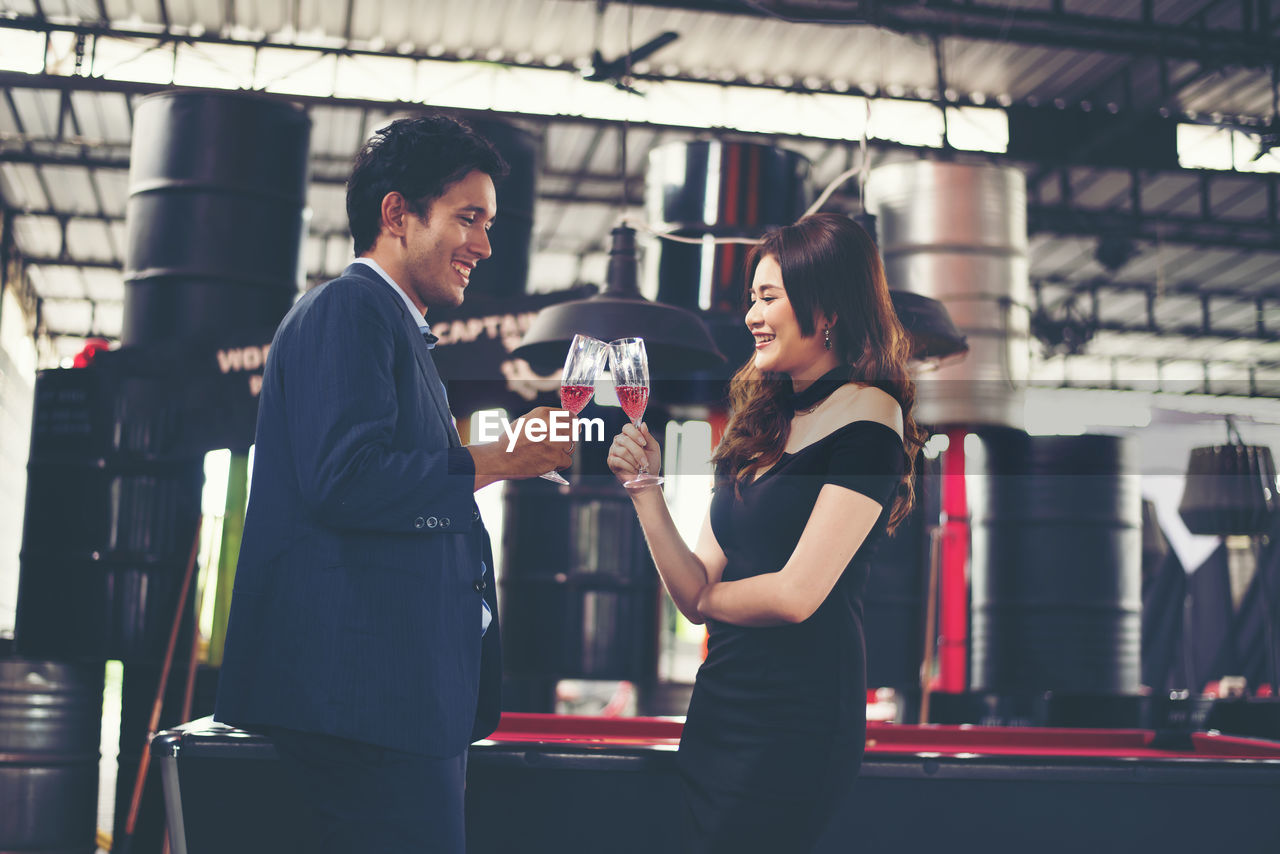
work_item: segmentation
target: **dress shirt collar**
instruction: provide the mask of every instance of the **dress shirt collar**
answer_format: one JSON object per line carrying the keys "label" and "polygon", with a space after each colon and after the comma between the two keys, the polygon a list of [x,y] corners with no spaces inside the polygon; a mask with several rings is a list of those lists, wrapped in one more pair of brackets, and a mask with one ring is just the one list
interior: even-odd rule
{"label": "dress shirt collar", "polygon": [[430,334],[430,327],[421,311],[417,308],[400,286],[395,282],[377,262],[367,257],[360,257],[355,259],[355,263],[365,264],[375,271],[391,286],[402,299],[424,335]]}

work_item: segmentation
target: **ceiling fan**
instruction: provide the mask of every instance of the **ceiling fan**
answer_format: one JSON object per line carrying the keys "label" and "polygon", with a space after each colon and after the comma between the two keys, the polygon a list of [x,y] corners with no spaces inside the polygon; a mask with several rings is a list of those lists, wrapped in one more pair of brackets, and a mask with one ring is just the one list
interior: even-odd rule
{"label": "ceiling fan", "polygon": [[1256,162],[1280,146],[1280,62],[1271,66],[1272,87],[1271,112],[1265,124],[1230,119],[1215,115],[1207,117],[1199,116],[1184,116],[1179,120],[1190,123],[1207,125],[1233,130],[1256,139],[1258,143],[1258,151],[1250,158],[1250,162]]}
{"label": "ceiling fan", "polygon": [[1215,115],[1211,116],[1186,115],[1178,117],[1178,121],[1189,124],[1203,125],[1223,130],[1235,131],[1257,140],[1258,149],[1248,162],[1256,162],[1280,146],[1280,116],[1273,114],[1265,124],[1243,121]]}
{"label": "ceiling fan", "polygon": [[[625,54],[607,61],[598,47],[592,51],[591,65],[582,71],[584,79],[595,82],[609,82],[617,89],[637,95],[643,94],[629,84],[627,79],[633,66],[649,57],[662,48],[679,38],[679,33],[668,31],[660,34]],[[596,43],[600,45],[600,34],[607,0],[600,0],[597,4]]]}

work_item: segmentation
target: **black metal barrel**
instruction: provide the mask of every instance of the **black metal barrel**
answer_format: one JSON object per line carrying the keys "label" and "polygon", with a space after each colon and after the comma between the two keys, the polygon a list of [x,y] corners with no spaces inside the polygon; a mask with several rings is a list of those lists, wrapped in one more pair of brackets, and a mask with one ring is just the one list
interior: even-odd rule
{"label": "black metal barrel", "polygon": [[656,577],[630,500],[620,486],[596,475],[594,483],[583,484],[579,478],[567,491],[541,479],[508,483],[505,494],[502,585],[504,664],[508,672],[522,676],[628,680],[645,683],[655,679],[658,614]]}
{"label": "black metal barrel", "polygon": [[199,515],[203,464],[181,450],[181,406],[162,400],[164,386],[114,369],[106,353],[93,368],[43,371],[37,377],[28,478],[16,627],[18,651],[27,656],[65,660],[159,661],[163,651]]}
{"label": "black metal barrel", "polygon": [[972,536],[971,688],[1008,695],[1042,691],[1087,694],[1136,693],[1140,680],[1141,592],[1141,501],[1135,448],[1122,436],[1033,436],[1015,430],[991,430],[980,434],[976,445],[966,445]]}
{"label": "black metal barrel", "polygon": [[[643,694],[656,682],[659,615],[659,584],[644,538],[628,494],[609,471],[605,462],[610,442],[627,419],[620,409],[589,404],[583,418],[601,417],[605,423],[604,441],[580,441],[573,471],[564,473],[571,483],[568,489],[538,478],[508,482],[504,488],[504,516],[500,586],[504,668],[509,678],[503,704],[511,711],[552,711],[554,682],[561,679],[626,680],[637,684]],[[661,436],[667,418],[661,409],[652,406],[645,421],[656,434]]]}
{"label": "black metal barrel", "polygon": [[48,854],[92,854],[96,849],[98,770],[104,679],[103,663],[77,665],[13,657],[0,658],[0,851]]}
{"label": "black metal barrel", "polygon": [[126,346],[148,345],[167,340],[197,339],[276,325],[290,307],[299,288],[298,269],[305,203],[310,121],[302,107],[275,99],[238,93],[172,91],[146,96],[137,102],[130,164],[125,275],[126,295],[122,342]]}
{"label": "black metal barrel", "polygon": [[483,120],[471,122],[472,126],[496,147],[511,168],[509,174],[497,183],[498,215],[489,234],[492,255],[476,267],[467,290],[467,299],[506,299],[520,296],[526,292],[530,264],[540,144],[540,138],[532,131],[509,121]]}
{"label": "black metal barrel", "polygon": [[870,688],[889,687],[909,695],[918,691],[924,647],[926,604],[929,564],[929,530],[936,525],[940,502],[938,465],[921,455],[916,462],[915,502],[911,511],[890,536],[881,542],[872,559],[871,570],[863,596],[863,620],[867,653],[867,683]]}

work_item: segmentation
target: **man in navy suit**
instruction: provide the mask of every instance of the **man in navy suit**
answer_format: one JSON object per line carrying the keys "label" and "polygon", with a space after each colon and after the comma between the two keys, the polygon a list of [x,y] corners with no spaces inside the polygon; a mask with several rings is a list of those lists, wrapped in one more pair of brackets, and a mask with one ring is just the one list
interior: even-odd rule
{"label": "man in navy suit", "polygon": [[[556,440],[463,446],[451,420],[444,389],[431,358],[428,308],[461,305],[473,268],[491,253],[487,233],[497,212],[494,182],[508,167],[489,143],[459,121],[438,115],[397,121],[377,133],[359,152],[348,184],[347,209],[357,260],[339,277],[305,294],[280,324],[269,353],[261,392],[253,476],[221,673],[216,718],[269,733],[312,810],[305,850],[331,852],[464,852],[463,789],[467,746],[494,731],[500,712],[500,649],[490,543],[472,493],[499,479],[530,477],[570,463],[571,443]],[[549,420],[545,406],[525,418]]]}

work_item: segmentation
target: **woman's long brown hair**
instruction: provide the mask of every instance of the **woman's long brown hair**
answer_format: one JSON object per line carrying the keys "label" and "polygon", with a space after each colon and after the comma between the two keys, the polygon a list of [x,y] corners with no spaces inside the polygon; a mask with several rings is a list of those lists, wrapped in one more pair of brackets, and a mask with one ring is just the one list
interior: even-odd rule
{"label": "woman's long brown hair", "polygon": [[[832,344],[842,364],[849,365],[849,380],[860,385],[878,387],[895,398],[903,412],[906,469],[891,509],[887,529],[891,533],[909,512],[914,500],[913,478],[915,458],[926,437],[914,420],[915,385],[906,369],[911,345],[891,303],[881,260],[871,237],[850,218],[836,214],[816,214],[768,233],[750,252],[745,268],[748,292],[759,262],[768,255],[780,264],[783,285],[803,336],[816,335],[815,316],[836,317],[831,329]],[[734,490],[780,460],[789,434],[792,416],[786,404],[791,386],[786,374],[758,371],[752,359],[736,372],[729,387],[730,421],[713,458],[718,473],[732,481]]]}

